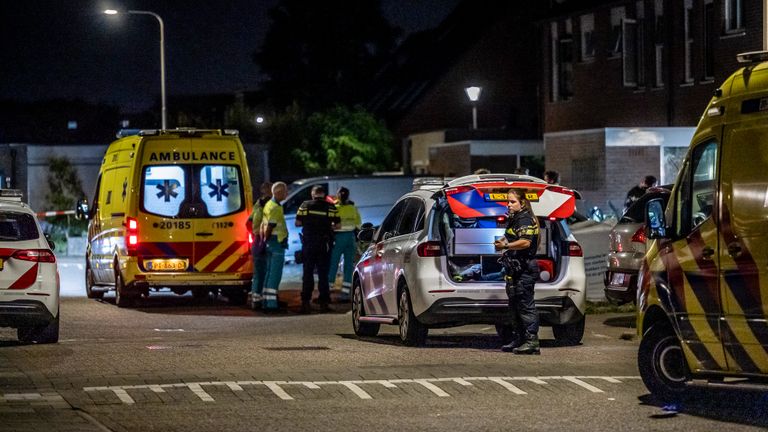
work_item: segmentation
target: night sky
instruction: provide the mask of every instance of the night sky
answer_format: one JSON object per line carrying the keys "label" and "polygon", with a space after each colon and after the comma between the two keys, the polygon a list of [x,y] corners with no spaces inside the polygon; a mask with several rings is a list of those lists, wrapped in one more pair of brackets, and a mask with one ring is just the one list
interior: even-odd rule
{"label": "night sky", "polygon": [[[167,95],[217,93],[258,89],[259,71],[250,58],[269,28],[268,11],[279,0],[186,0],[169,1],[129,0],[0,0],[0,98],[27,101],[57,98],[79,98],[91,102],[103,102],[117,105],[125,112],[136,112],[149,108],[160,95],[159,30],[156,18],[144,15],[107,16],[101,13],[104,9],[147,10],[159,14],[165,22]],[[459,0],[382,0],[384,16],[407,33],[436,27]]]}

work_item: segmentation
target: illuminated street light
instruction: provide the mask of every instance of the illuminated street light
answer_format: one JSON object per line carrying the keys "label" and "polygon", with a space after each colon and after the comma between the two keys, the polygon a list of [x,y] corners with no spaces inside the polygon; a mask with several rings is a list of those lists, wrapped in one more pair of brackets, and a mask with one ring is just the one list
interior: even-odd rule
{"label": "illuminated street light", "polygon": [[159,24],[160,36],[160,58],[161,80],[161,129],[167,129],[166,91],[165,86],[165,60],[164,37],[164,23],[161,17],[156,13],[149,11],[127,10],[129,11],[121,12],[113,9],[104,10],[104,14],[111,15],[116,15],[120,13],[140,15],[150,15],[157,19]]}
{"label": "illuminated street light", "polygon": [[465,87],[465,91],[469,99],[472,104],[472,119],[473,129],[477,129],[477,103],[480,97],[482,91],[482,87],[475,86]]}

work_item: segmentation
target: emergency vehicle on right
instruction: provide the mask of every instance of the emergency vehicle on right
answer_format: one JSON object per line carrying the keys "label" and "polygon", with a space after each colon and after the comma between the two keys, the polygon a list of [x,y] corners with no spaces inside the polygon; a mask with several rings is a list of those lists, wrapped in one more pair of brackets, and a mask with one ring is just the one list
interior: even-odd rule
{"label": "emergency vehicle on right", "polygon": [[717,90],[702,116],[665,211],[661,199],[650,200],[646,205],[646,234],[650,242],[639,275],[637,330],[641,338],[638,356],[638,366],[644,383],[653,394],[670,401],[683,396],[690,384],[725,385],[738,384],[765,385],[768,376],[768,51],[739,54],[738,59],[744,66],[725,81]]}

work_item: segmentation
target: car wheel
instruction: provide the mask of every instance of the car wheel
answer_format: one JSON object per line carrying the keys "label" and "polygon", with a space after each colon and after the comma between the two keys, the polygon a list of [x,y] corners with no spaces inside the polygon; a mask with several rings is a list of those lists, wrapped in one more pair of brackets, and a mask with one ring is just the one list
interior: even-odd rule
{"label": "car wheel", "polygon": [[118,307],[123,308],[132,307],[134,298],[127,293],[127,289],[125,286],[123,278],[119,269],[118,263],[116,261],[115,266],[115,302]]}
{"label": "car wheel", "polygon": [[585,317],[583,317],[575,323],[559,325],[552,325],[553,333],[557,343],[561,345],[571,346],[579,344],[583,338],[585,327]]}
{"label": "car wheel", "polygon": [[25,343],[37,343],[42,344],[57,343],[59,339],[59,315],[48,324],[43,326],[19,328],[17,331],[17,336],[19,341]]}
{"label": "car wheel", "polygon": [[424,344],[428,333],[428,329],[418,321],[413,312],[409,293],[407,287],[403,287],[400,296],[398,306],[398,319],[400,339],[406,346],[420,346]]}
{"label": "car wheel", "polygon": [[365,316],[362,289],[359,282],[355,282],[353,287],[352,310],[352,320],[354,332],[358,336],[363,336],[372,337],[377,335],[380,329],[380,324],[376,323],[372,323],[360,322],[360,317]]}
{"label": "car wheel", "polygon": [[499,337],[504,344],[511,342],[516,336],[515,328],[511,325],[506,325],[498,324],[494,327],[496,328],[496,332]]}
{"label": "car wheel", "polygon": [[85,278],[85,285],[87,298],[92,299],[102,299],[104,295],[104,292],[99,290],[93,290],[94,283],[93,280],[93,273],[90,265],[87,259],[86,261]]}
{"label": "car wheel", "polygon": [[663,399],[670,400],[680,399],[686,387],[686,382],[690,380],[690,373],[687,366],[683,350],[676,335],[670,326],[664,322],[652,326],[644,335],[639,346],[638,357],[638,366],[643,382],[651,393]]}

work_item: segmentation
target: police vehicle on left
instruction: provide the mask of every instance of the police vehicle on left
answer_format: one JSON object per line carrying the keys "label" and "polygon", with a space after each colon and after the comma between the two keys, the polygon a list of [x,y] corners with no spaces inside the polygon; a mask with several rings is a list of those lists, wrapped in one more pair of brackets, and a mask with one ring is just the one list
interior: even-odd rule
{"label": "police vehicle on left", "polygon": [[47,240],[33,212],[28,205],[22,202],[21,191],[9,189],[0,189],[0,326],[16,328],[20,342],[57,343],[59,338],[59,306],[60,284],[53,243]]}

